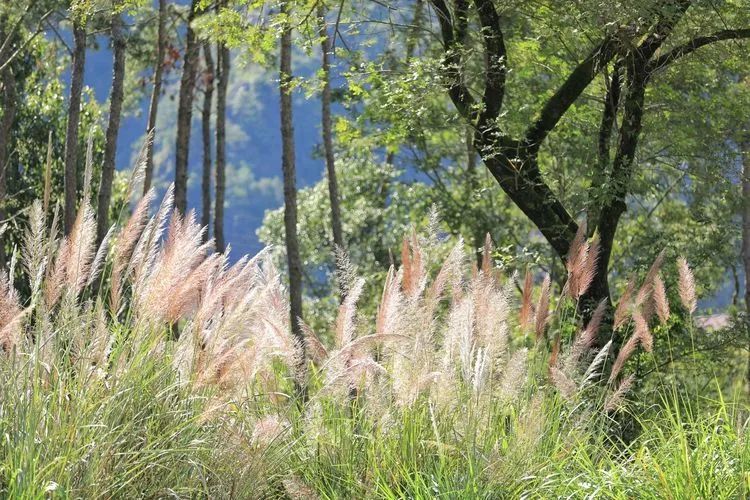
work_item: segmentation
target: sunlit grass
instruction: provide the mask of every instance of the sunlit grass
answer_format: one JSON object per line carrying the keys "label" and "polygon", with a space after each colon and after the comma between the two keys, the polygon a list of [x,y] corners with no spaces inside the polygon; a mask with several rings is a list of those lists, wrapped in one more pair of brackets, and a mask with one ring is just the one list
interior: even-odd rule
{"label": "sunlit grass", "polygon": [[169,190],[159,210],[149,217],[149,194],[123,229],[114,229],[112,246],[95,247],[91,211],[84,205],[74,233],[61,240],[38,203],[32,210],[26,246],[14,260],[21,262],[29,296],[22,299],[11,282],[3,278],[0,288],[0,493],[8,498],[552,498],[744,498],[750,491],[750,451],[746,437],[748,412],[739,395],[727,402],[718,385],[706,394],[689,394],[672,382],[660,384],[636,405],[628,404],[633,354],[654,362],[652,327],[665,320],[665,293],[653,293],[661,262],[657,260],[636,293],[619,301],[621,338],[629,343],[611,363],[610,344],[596,348],[600,316],[583,326],[576,307],[592,269],[596,243],[579,236],[567,283],[559,297],[551,296],[549,277],[537,288],[531,274],[525,280],[519,305],[511,281],[504,281],[486,258],[483,267],[470,272],[463,242],[454,242],[442,262],[431,261],[436,239],[410,236],[404,244],[401,267],[389,271],[375,318],[363,317],[356,307],[364,282],[350,276],[337,321],[322,339],[307,327],[304,341],[293,337],[282,278],[264,256],[231,264],[226,255],[211,252],[192,216],[173,215]]}

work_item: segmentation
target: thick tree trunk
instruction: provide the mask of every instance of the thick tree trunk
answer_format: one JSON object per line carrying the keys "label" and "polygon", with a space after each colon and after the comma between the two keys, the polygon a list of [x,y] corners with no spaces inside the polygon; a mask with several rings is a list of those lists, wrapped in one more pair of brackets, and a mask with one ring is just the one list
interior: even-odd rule
{"label": "thick tree trunk", "polygon": [[[289,278],[291,327],[294,335],[300,339],[304,338],[300,322],[302,318],[302,272],[297,231],[297,199],[294,132],[293,125],[292,96],[292,28],[290,22],[285,18],[281,36],[280,57],[280,110],[282,145],[282,164],[285,207],[284,213],[285,237]],[[282,1],[280,8],[281,16],[289,15],[288,1]]]}
{"label": "thick tree trunk", "polygon": [[345,247],[343,238],[337,176],[336,174],[333,139],[331,108],[330,61],[331,44],[326,25],[326,13],[324,5],[320,3],[318,7],[318,14],[320,26],[319,31],[322,55],[321,64],[323,83],[321,99],[321,110],[322,132],[328,184],[329,197],[331,208],[331,220],[334,245],[342,251]]}
{"label": "thick tree trunk", "polygon": [[207,229],[204,233],[204,240],[207,241],[210,235],[209,229],[211,217],[211,180],[212,174],[211,147],[211,116],[214,86],[214,66],[213,57],[211,53],[211,46],[207,41],[203,45],[205,68],[203,76],[204,88],[204,98],[202,112],[202,131],[203,153],[203,163],[201,193],[202,193],[202,217],[201,224]]}
{"label": "thick tree trunk", "polygon": [[180,213],[185,214],[187,207],[187,185],[189,152],[192,118],[192,103],[194,95],[195,75],[195,70],[199,47],[192,27],[199,1],[192,0],[188,20],[185,50],[178,102],[176,147],[175,152],[175,169],[174,192],[175,207]]}
{"label": "thick tree trunk", "polygon": [[64,229],[66,236],[72,228],[76,215],[77,183],[77,176],[79,125],[86,51],[86,32],[80,21],[75,20],[73,24],[74,47],[73,54],[71,76],[64,155]]}
{"label": "thick tree trunk", "polygon": [[110,97],[110,105],[105,147],[98,197],[97,216],[97,242],[101,243],[107,233],[109,224],[109,211],[112,193],[112,186],[115,168],[117,142],[120,124],[122,106],[124,93],[125,59],[126,42],[124,37],[122,17],[118,14],[114,14],[111,23],[111,33],[113,49],[113,73]]}
{"label": "thick tree trunk", "polygon": [[[5,220],[6,215],[5,206],[5,202],[7,194],[7,173],[10,163],[10,149],[12,128],[17,109],[16,102],[15,77],[10,67],[8,66],[0,72],[0,83],[2,86],[2,120],[0,123],[0,221]],[[0,268],[6,268],[6,255],[4,242],[0,241]],[[2,39],[2,33],[0,33],[0,39]]]}
{"label": "thick tree trunk", "polygon": [[223,252],[226,246],[224,235],[224,210],[226,175],[226,106],[227,94],[230,72],[230,52],[226,45],[219,43],[217,49],[218,69],[216,125],[216,163],[215,186],[214,231],[215,243],[217,251]]}
{"label": "thick tree trunk", "polygon": [[[159,100],[161,95],[164,61],[166,49],[166,0],[159,0],[158,24],[156,53],[156,57],[154,67],[154,80],[148,114],[147,133],[147,137],[152,134],[156,126]],[[153,172],[154,168],[153,155],[153,140],[149,140],[146,145],[146,165],[144,175],[144,179],[143,194],[149,191],[153,181]]]}

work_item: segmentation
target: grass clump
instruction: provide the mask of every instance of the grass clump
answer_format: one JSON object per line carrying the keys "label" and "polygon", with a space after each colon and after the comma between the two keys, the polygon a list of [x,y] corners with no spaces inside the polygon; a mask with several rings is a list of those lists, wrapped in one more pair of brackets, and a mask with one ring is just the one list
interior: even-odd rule
{"label": "grass clump", "polygon": [[[660,275],[663,259],[660,255],[637,290],[632,282],[614,310],[613,330],[605,331],[607,304],[598,304],[584,324],[578,312],[593,275],[599,245],[579,232],[568,259],[568,279],[556,298],[549,277],[524,276],[518,302],[515,277],[505,280],[491,264],[489,241],[481,268],[473,268],[459,240],[441,264],[431,261],[437,242],[412,235],[404,241],[400,266],[389,269],[375,318],[366,318],[357,309],[365,283],[353,276],[344,283],[345,295],[328,343],[306,326],[304,339],[292,336],[285,289],[265,253],[230,264],[227,254],[213,252],[192,212],[183,217],[173,211],[171,188],[151,216],[152,191],[140,199],[127,223],[96,244],[93,212],[84,199],[73,231],[62,238],[40,202],[32,207],[25,246],[19,256],[22,268],[0,278],[0,490],[4,496],[21,498],[64,497],[404,498],[593,497],[743,497],[749,492],[745,408],[719,400],[698,404],[666,386],[659,404],[632,415],[625,399],[640,381],[630,369],[632,362],[653,363],[654,330],[673,314]],[[689,315],[694,311],[695,294],[690,267],[681,262],[679,294]],[[623,441],[622,423],[636,421],[639,435]],[[19,275],[29,296],[22,300],[9,276]]]}

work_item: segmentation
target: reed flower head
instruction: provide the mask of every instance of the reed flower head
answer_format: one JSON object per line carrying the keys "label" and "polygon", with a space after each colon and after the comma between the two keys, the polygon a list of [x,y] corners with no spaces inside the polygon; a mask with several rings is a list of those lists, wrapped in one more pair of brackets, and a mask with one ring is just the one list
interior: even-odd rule
{"label": "reed flower head", "polygon": [[535,328],[537,342],[544,337],[546,330],[546,326],[548,321],[549,313],[550,294],[551,282],[549,275],[546,275],[543,281],[536,311]]}
{"label": "reed flower head", "polygon": [[682,305],[691,315],[697,310],[697,302],[695,281],[693,273],[688,264],[687,260],[683,257],[679,257],[677,262],[679,275],[678,290]]}
{"label": "reed flower head", "polygon": [[670,308],[665,285],[661,277],[657,275],[654,280],[654,285],[653,296],[657,315],[661,323],[666,323],[670,316]]}
{"label": "reed flower head", "polygon": [[519,324],[522,331],[526,331],[531,325],[533,317],[532,295],[533,289],[533,276],[527,268],[525,275],[524,283],[522,291],[521,307],[519,314]]}

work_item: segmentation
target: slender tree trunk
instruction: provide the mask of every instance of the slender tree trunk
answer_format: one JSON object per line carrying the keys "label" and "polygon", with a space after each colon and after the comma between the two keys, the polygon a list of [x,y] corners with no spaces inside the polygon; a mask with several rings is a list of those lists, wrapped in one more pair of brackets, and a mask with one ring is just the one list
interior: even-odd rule
{"label": "slender tree trunk", "polygon": [[64,219],[64,230],[66,235],[71,231],[76,215],[77,181],[77,173],[79,125],[86,51],[86,31],[77,19],[73,24],[74,47],[72,63],[70,93],[69,97],[66,134],[64,153],[64,190],[65,194]]}
{"label": "slender tree trunk", "polygon": [[[226,107],[227,91],[230,73],[230,52],[225,44],[219,43],[217,47],[217,64],[218,68],[216,125],[216,162],[215,185],[214,232],[215,243],[217,251],[223,252],[226,247],[224,235],[224,213],[226,162]],[[225,3],[219,2],[218,7],[222,7]]]}
{"label": "slender tree trunk", "polygon": [[334,245],[341,250],[345,249],[343,237],[337,177],[336,173],[333,141],[331,107],[330,62],[331,44],[326,25],[326,13],[324,5],[320,3],[318,7],[319,27],[319,34],[321,41],[322,58],[321,63],[323,86],[321,98],[321,110],[322,132],[328,184],[329,197],[331,208],[331,220]]}
{"label": "slender tree trunk", "polygon": [[[746,314],[750,319],[750,130],[748,130],[740,145],[742,165],[742,256],[745,279],[744,301],[745,301]],[[748,390],[750,390],[750,355],[749,353],[746,381],[748,386]]]}
{"label": "slender tree trunk", "polygon": [[[471,197],[480,187],[480,182],[479,173],[477,169],[477,154],[472,140],[474,132],[471,127],[467,127],[466,134],[467,173],[470,191],[467,196]],[[481,268],[483,257],[483,250],[485,237],[485,233],[482,227],[475,226],[473,232],[473,244],[477,268]]]}
{"label": "slender tree trunk", "polygon": [[[164,63],[166,47],[166,0],[159,0],[158,26],[157,37],[156,58],[154,66],[154,82],[149,107],[147,129],[147,137],[155,130],[158,111],[158,106],[161,93]],[[143,191],[144,195],[150,188],[153,181],[153,172],[154,168],[153,157],[153,140],[149,140],[146,146],[146,162]]]}
{"label": "slender tree trunk", "polygon": [[177,121],[177,133],[175,153],[176,159],[174,189],[175,208],[183,214],[187,211],[187,188],[189,149],[192,117],[192,103],[194,95],[195,69],[199,46],[198,46],[192,24],[195,18],[199,0],[192,0],[188,20],[186,43],[179,94]]}
{"label": "slender tree trunk", "polygon": [[742,252],[744,271],[746,275],[745,283],[744,298],[746,310],[750,312],[750,279],[746,278],[750,275],[750,131],[747,136],[740,145],[742,162],[742,229]]}
{"label": "slender tree trunk", "polygon": [[0,83],[2,86],[2,120],[0,123],[0,210],[3,210],[2,204],[4,203],[7,192],[6,179],[10,158],[10,149],[12,127],[15,117],[17,107],[16,102],[15,77],[10,67],[6,67],[0,74]]}
{"label": "slender tree trunk", "polygon": [[[280,110],[282,145],[282,162],[285,208],[284,212],[285,234],[289,280],[291,325],[293,334],[302,340],[303,334],[300,323],[302,319],[302,272],[297,231],[297,201],[294,130],[293,125],[292,96],[292,26],[285,17],[281,36],[280,57]],[[282,1],[280,8],[280,12],[283,17],[289,14],[288,1]]]}
{"label": "slender tree trunk", "polygon": [[209,228],[211,217],[211,176],[212,172],[211,149],[211,116],[214,86],[214,65],[210,43],[206,42],[203,45],[205,68],[203,76],[204,86],[204,97],[202,115],[203,164],[201,194],[202,192],[202,224],[206,229],[204,236],[204,240],[208,240],[210,236]]}
{"label": "slender tree trunk", "polygon": [[[2,84],[2,120],[0,123],[0,221],[5,219],[6,215],[5,206],[5,202],[7,194],[7,173],[10,162],[10,149],[12,128],[16,113],[16,100],[15,77],[9,65],[0,74],[0,84]],[[4,242],[0,241],[0,268],[6,268],[6,255]],[[4,38],[0,32],[0,39]]]}
{"label": "slender tree trunk", "polygon": [[107,232],[109,224],[109,211],[112,193],[112,184],[114,175],[118,135],[119,131],[123,98],[124,94],[125,56],[126,42],[124,37],[122,17],[118,14],[114,14],[111,23],[111,33],[113,48],[113,73],[110,97],[110,107],[103,163],[98,196],[97,217],[97,242],[101,243]]}
{"label": "slender tree trunk", "polygon": [[616,124],[617,112],[620,100],[621,86],[622,60],[618,60],[614,65],[611,77],[605,77],[606,89],[604,101],[604,106],[598,134],[597,144],[598,158],[588,191],[587,222],[590,237],[596,227],[599,216],[599,208],[601,204],[603,187],[605,184],[611,163],[611,141],[612,133]]}

